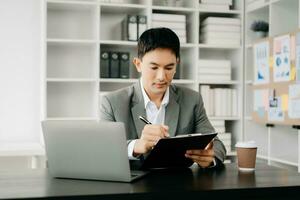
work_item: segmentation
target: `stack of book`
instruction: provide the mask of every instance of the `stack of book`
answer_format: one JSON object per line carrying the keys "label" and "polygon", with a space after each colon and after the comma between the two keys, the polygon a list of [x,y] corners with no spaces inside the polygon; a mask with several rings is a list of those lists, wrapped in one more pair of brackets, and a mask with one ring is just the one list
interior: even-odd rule
{"label": "stack of book", "polygon": [[125,1],[123,0],[100,0],[100,3],[125,3]]}
{"label": "stack of book", "polygon": [[152,26],[153,28],[164,27],[168,28],[174,31],[177,35],[178,36],[181,43],[185,43],[187,42],[186,31],[186,16],[181,14],[171,14],[157,13],[153,13],[152,16]]}
{"label": "stack of book", "polygon": [[227,81],[231,80],[231,61],[229,60],[212,60],[200,59],[199,61],[198,76],[198,80],[204,81],[209,80],[223,81]]}
{"label": "stack of book", "polygon": [[129,69],[130,61],[129,63],[130,56],[129,52],[117,52],[101,51],[100,60],[100,77],[103,78],[129,78]]}
{"label": "stack of book", "polygon": [[147,16],[143,15],[128,15],[123,19],[122,24],[122,40],[131,41],[137,41],[141,34],[146,30],[147,30]]}
{"label": "stack of book", "polygon": [[229,10],[233,3],[232,0],[200,0],[199,8],[203,10],[209,10],[220,11],[224,11]]}
{"label": "stack of book", "polygon": [[227,152],[231,152],[231,133],[225,131],[225,120],[210,120],[210,121],[216,132],[218,132],[218,137],[223,143],[225,147]]}
{"label": "stack of book", "polygon": [[200,88],[200,92],[202,96],[207,115],[209,116],[226,117],[238,116],[238,102],[237,89],[225,88],[213,88],[213,89],[208,85],[201,85]]}
{"label": "stack of book", "polygon": [[235,46],[240,46],[241,36],[241,20],[237,18],[219,17],[207,17],[202,23],[201,31],[200,36],[202,43],[214,45]]}

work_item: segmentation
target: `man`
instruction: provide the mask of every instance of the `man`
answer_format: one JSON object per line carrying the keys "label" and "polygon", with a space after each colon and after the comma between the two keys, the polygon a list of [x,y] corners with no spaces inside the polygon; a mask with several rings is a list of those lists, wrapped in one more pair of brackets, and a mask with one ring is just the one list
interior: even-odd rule
{"label": "man", "polygon": [[[192,90],[176,86],[171,84],[176,70],[176,66],[180,60],[180,44],[179,39],[175,33],[169,29],[165,28],[156,28],[145,31],[140,37],[138,41],[138,58],[134,58],[133,62],[137,70],[141,75],[140,80],[135,84],[129,87],[110,93],[102,99],[100,110],[100,115],[102,120],[124,122],[126,127],[128,150],[128,155],[130,158],[139,156],[148,153],[155,145],[159,139],[180,134],[201,133],[210,133],[215,131],[207,118],[202,99],[200,94]],[[188,150],[184,156],[191,159],[198,164],[201,168],[213,167],[224,162],[226,152],[224,146],[220,140],[217,138],[203,150]],[[146,124],[138,118],[145,115],[152,124]]]}

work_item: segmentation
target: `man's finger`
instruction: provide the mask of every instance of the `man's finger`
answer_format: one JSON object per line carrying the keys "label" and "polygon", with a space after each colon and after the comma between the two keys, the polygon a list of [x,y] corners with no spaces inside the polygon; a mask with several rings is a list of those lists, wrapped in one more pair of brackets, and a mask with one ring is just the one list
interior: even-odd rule
{"label": "man's finger", "polygon": [[205,150],[212,149],[213,147],[213,141],[211,141],[205,148]]}

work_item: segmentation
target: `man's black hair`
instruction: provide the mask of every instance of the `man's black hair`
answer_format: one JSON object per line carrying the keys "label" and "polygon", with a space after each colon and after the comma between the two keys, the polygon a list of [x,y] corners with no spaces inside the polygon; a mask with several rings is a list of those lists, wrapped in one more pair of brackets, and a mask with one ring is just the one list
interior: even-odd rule
{"label": "man's black hair", "polygon": [[153,29],[149,29],[144,32],[143,32],[138,41],[138,56],[141,60],[147,52],[157,49],[155,48],[165,48],[169,49],[175,54],[176,58],[180,59],[180,44],[178,36],[170,29],[166,28],[151,28]]}

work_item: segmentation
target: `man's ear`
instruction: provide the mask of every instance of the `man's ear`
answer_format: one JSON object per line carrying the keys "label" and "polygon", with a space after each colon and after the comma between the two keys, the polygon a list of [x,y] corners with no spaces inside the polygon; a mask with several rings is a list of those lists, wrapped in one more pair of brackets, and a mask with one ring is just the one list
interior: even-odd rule
{"label": "man's ear", "polygon": [[140,59],[135,57],[133,60],[133,64],[134,64],[138,72],[141,72],[141,60]]}

